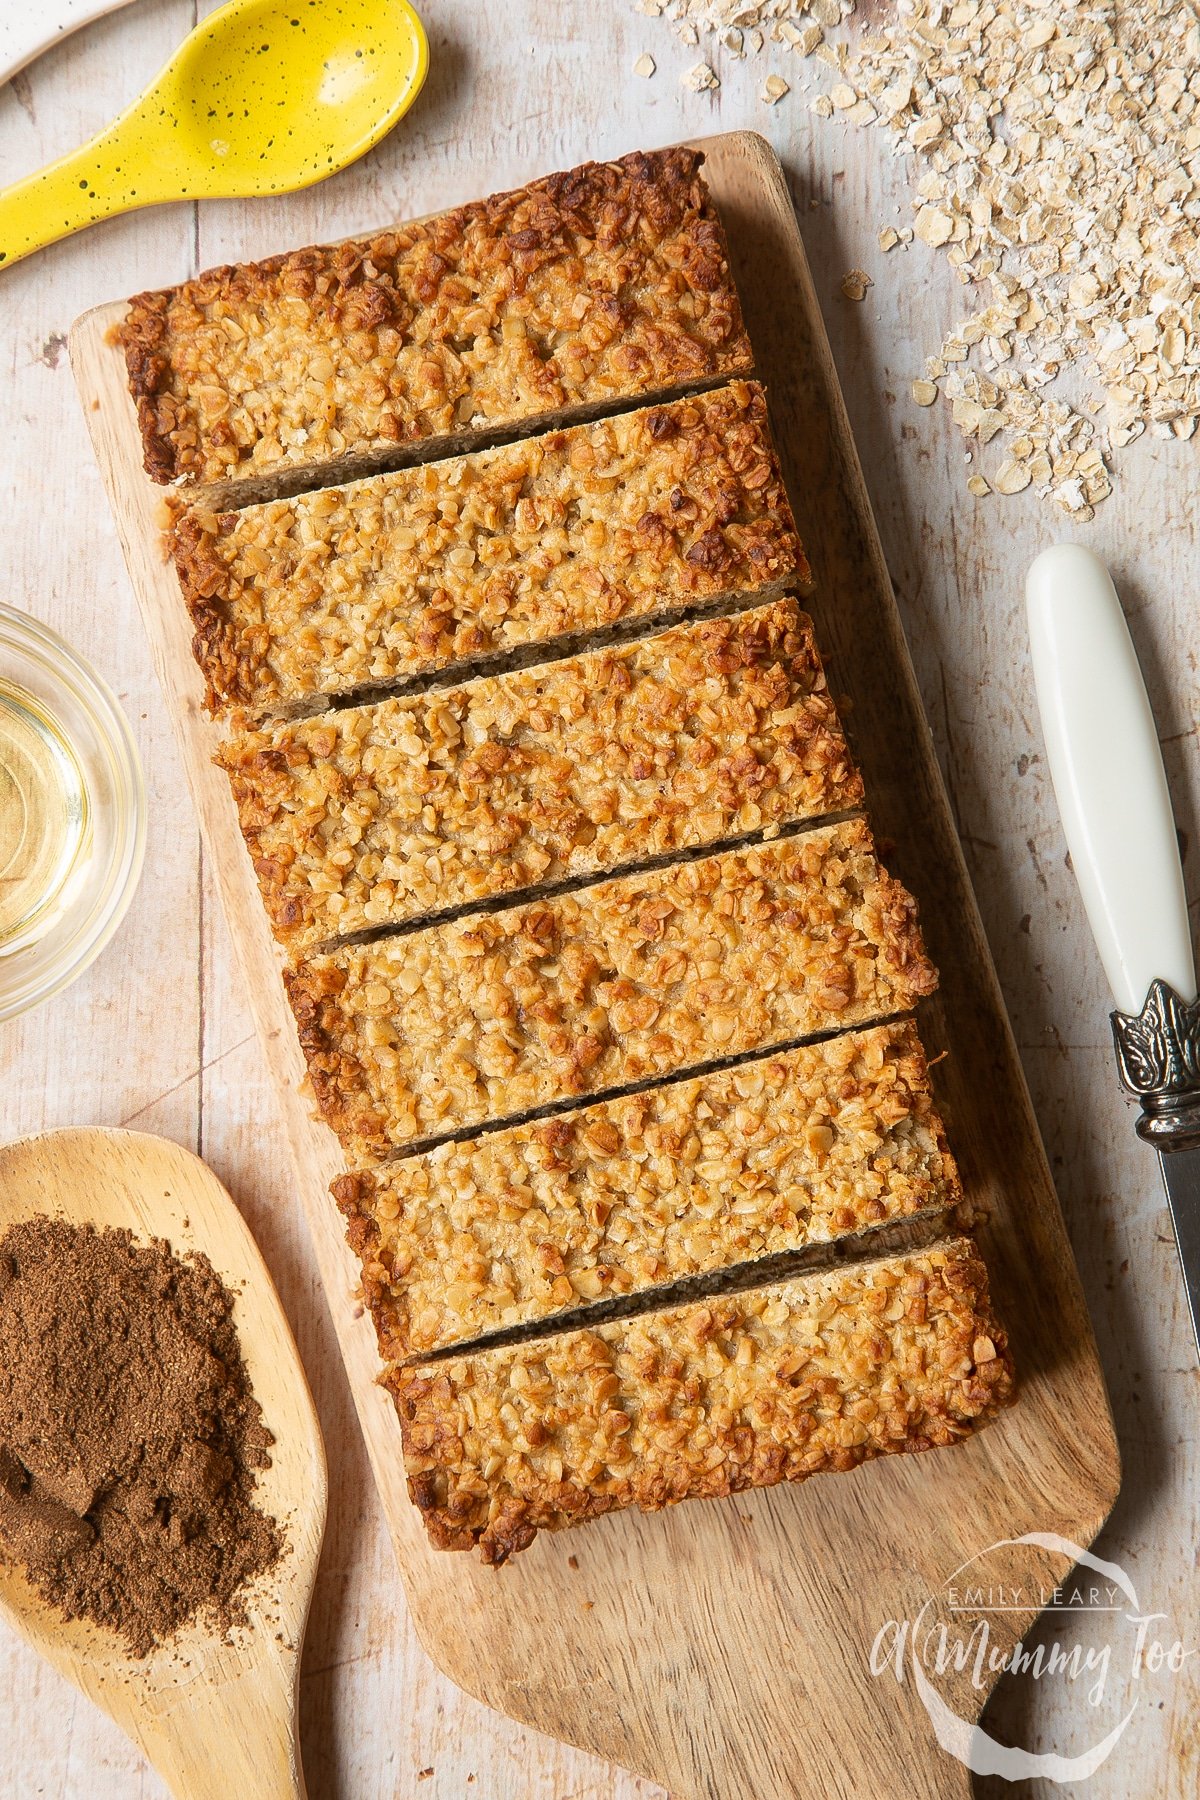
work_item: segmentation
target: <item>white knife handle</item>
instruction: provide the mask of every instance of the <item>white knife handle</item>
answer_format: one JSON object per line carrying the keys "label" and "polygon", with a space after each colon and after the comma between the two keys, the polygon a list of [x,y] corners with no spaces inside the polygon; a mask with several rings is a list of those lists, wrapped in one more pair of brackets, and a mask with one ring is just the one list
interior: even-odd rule
{"label": "white knife handle", "polygon": [[1037,695],[1052,781],[1084,906],[1116,1004],[1123,1012],[1140,1014],[1153,979],[1166,980],[1185,1002],[1196,997],[1195,968],[1178,842],[1156,729],[1134,647],[1109,572],[1098,556],[1080,546],[1059,545],[1040,554],[1027,577],[1027,609]]}

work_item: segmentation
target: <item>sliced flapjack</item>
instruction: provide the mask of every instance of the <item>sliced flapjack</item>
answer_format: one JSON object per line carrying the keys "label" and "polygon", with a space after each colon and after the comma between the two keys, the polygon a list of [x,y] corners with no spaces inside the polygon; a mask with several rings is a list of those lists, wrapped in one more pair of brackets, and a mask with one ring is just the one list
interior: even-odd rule
{"label": "sliced flapjack", "polygon": [[321,698],[425,678],[457,665],[554,655],[589,633],[626,631],[696,609],[715,609],[736,595],[769,596],[809,577],[770,437],[762,388],[740,381],[709,393],[479,452],[229,512],[197,504],[180,511],[169,539],[212,712],[292,713],[317,707]]}
{"label": "sliced flapjack", "polygon": [[909,893],[880,867],[867,824],[854,820],[622,877],[580,890],[298,960],[284,975],[318,1104],[354,1161],[560,1103],[905,1012],[936,985]]}
{"label": "sliced flapjack", "polygon": [[363,1263],[364,1287],[385,1360],[399,1362],[612,1300],[627,1301],[673,1283],[726,1271],[853,1238],[897,1221],[947,1214],[962,1200],[958,1176],[932,1095],[925,1058],[911,1020],[837,1037],[436,1149],[336,1180],[334,1190]]}
{"label": "sliced flapjack", "polygon": [[480,1549],[484,1561],[496,1564],[529,1545],[539,1530],[558,1529],[630,1506],[653,1511],[685,1499],[718,1496],[854,1467],[877,1456],[954,1445],[1012,1399],[1014,1370],[990,1302],[986,1269],[970,1239],[953,1239],[930,1249],[866,1262],[551,1337],[467,1353],[424,1366],[393,1367],[385,1377],[401,1419],[409,1487],[434,1544],[443,1549]]}
{"label": "sliced flapjack", "polygon": [[811,624],[791,599],[681,627],[642,641],[428,694],[391,699],[232,735],[221,751],[274,933],[290,950],[473,906],[522,889],[537,889],[855,808],[863,794],[814,645]]}
{"label": "sliced flapjack", "polygon": [[441,454],[487,435],[554,421],[749,371],[751,360],[721,226],[700,170],[702,153],[679,147],[580,167],[361,241],[298,250],[263,262],[213,269],[175,288],[136,296],[120,329],[131,392],[136,402],[147,471],[156,481],[212,484],[251,500],[282,478],[312,482],[415,454]]}

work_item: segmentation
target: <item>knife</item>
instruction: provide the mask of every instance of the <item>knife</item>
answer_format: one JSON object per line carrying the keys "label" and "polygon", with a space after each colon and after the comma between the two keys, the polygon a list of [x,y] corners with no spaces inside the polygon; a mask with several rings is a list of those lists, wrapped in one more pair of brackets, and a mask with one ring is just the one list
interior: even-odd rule
{"label": "knife", "polygon": [[1200,1005],[1178,841],[1155,724],[1134,648],[1109,571],[1098,557],[1078,545],[1059,545],[1041,553],[1028,572],[1026,598],[1035,683],[1050,773],[1084,907],[1116,1005],[1111,1021],[1121,1082],[1141,1103],[1137,1133],[1157,1149],[1178,1247],[1193,1330],[1200,1353]]}

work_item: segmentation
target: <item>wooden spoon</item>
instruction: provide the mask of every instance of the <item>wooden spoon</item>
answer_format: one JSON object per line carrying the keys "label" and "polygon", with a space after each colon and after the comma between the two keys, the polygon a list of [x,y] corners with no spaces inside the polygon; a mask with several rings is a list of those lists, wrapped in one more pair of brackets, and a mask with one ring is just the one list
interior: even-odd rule
{"label": "wooden spoon", "polygon": [[281,1523],[286,1541],[281,1561],[246,1591],[249,1624],[225,1643],[201,1623],[192,1623],[143,1661],[133,1659],[116,1636],[86,1621],[68,1622],[44,1602],[19,1571],[0,1567],[0,1615],[136,1740],[177,1800],[294,1800],[305,1795],[297,1735],[296,1705],[300,1655],[325,1522],[328,1481],[319,1424],[292,1336],[266,1266],[235,1204],[201,1160],[170,1142],[141,1133],[96,1128],[59,1130],[0,1149],[0,1238],[16,1222],[46,1214],[101,1227],[127,1227],[141,1240],[164,1237],[178,1255],[202,1250],[235,1296],[234,1317],[253,1391],[275,1440],[270,1467],[257,1478],[256,1502]]}

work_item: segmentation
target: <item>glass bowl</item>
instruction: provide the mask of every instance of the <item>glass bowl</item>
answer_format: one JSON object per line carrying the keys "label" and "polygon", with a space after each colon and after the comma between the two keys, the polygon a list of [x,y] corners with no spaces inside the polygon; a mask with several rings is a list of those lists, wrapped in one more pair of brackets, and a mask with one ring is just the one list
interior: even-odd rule
{"label": "glass bowl", "polygon": [[134,894],[142,868],[146,833],[146,800],[139,759],[131,731],[111,690],[56,633],[29,616],[0,603],[0,1022],[54,995],[84,971],[112,938]]}

